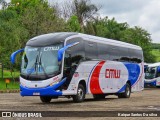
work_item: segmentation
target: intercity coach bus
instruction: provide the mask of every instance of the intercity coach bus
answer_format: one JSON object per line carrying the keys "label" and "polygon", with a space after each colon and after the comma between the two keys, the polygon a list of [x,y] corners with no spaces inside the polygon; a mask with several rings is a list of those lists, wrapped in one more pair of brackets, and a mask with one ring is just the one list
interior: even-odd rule
{"label": "intercity coach bus", "polygon": [[149,64],[146,68],[145,71],[145,78],[144,82],[146,87],[149,86],[151,86],[160,87],[160,62],[158,63]]}
{"label": "intercity coach bus", "polygon": [[143,90],[144,86],[144,75],[143,56],[143,52],[141,47],[127,43],[114,40],[79,33],[65,32],[60,32],[58,33],[51,33],[38,36],[31,39],[27,42],[25,48],[18,50],[11,55],[11,61],[14,65],[15,62],[15,58],[18,53],[23,52],[21,68],[20,81],[20,92],[21,96],[40,96],[41,102],[49,102],[53,99],[62,96],[74,98],[73,99],[74,102],[80,102],[84,101],[86,94],[92,94],[95,99],[102,99],[109,95],[116,95],[120,98],[129,98],[131,93],[131,92]]}

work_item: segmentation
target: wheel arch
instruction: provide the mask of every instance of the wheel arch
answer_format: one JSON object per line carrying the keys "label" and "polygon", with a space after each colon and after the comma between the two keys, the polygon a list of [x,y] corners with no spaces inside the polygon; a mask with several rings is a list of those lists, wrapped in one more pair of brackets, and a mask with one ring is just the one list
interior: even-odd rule
{"label": "wheel arch", "polygon": [[85,80],[80,80],[78,86],[79,84],[83,85],[83,86],[85,90],[85,93],[87,89],[86,82]]}

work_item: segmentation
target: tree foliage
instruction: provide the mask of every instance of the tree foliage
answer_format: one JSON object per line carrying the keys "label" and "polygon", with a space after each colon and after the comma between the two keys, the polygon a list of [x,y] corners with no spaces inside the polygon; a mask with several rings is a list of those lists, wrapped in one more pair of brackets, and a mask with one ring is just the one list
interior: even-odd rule
{"label": "tree foliage", "polygon": [[[73,0],[70,4],[68,8],[68,13],[70,14],[68,18],[60,15],[60,11],[55,7],[49,6],[47,0],[11,0],[11,4],[4,6],[4,8],[0,10],[0,60],[7,65],[9,65],[9,59],[12,52],[16,50],[24,47],[26,42],[31,38],[38,35],[53,32],[65,31],[76,32],[81,32],[102,37],[109,38],[130,43],[138,45],[142,47],[144,54],[145,62],[153,62],[155,61],[154,57],[151,52],[152,46],[151,42],[152,42],[150,35],[147,31],[140,27],[134,26],[136,27],[131,27],[126,23],[119,23],[114,19],[108,19],[108,17],[102,18],[95,16],[99,10],[98,7],[87,0]],[[4,4],[5,0],[0,0],[0,4]],[[20,60],[17,61],[20,63]]]}
{"label": "tree foliage", "polygon": [[160,44],[156,43],[152,43],[152,49],[159,49],[160,51]]}
{"label": "tree foliage", "polygon": [[88,21],[89,21],[95,18],[95,16],[97,13],[99,9],[98,8],[96,5],[92,4],[90,0],[70,0],[72,1],[68,1],[63,5],[63,9],[58,11],[63,11],[63,15],[62,16],[67,19],[69,19],[73,17],[74,16],[78,17],[77,18],[77,20],[80,26],[80,31],[83,32],[84,32],[85,23]]}
{"label": "tree foliage", "polygon": [[9,63],[10,56],[9,58],[10,55],[13,51],[22,47],[21,43],[23,42],[23,39],[26,39],[28,32],[24,27],[22,27],[19,21],[20,21],[17,16],[16,12],[14,11],[8,10],[4,10],[6,11],[0,11],[0,41],[1,45],[0,43],[0,51],[1,61],[7,65],[9,65],[10,61]]}
{"label": "tree foliage", "polygon": [[129,43],[137,45],[142,47],[144,54],[144,60],[147,62],[155,62],[155,58],[151,52],[150,51],[152,50],[151,45],[151,40],[152,42],[150,35],[147,31],[140,27],[135,26],[134,28],[130,28],[128,24],[126,23],[118,23],[114,18],[112,19],[108,19],[107,17],[102,19],[101,18],[97,18],[95,21],[89,21],[85,27],[85,31],[86,33],[102,37],[113,39]]}
{"label": "tree foliage", "polygon": [[69,31],[80,32],[81,30],[80,23],[79,25],[78,17],[74,15],[72,16],[71,16],[69,20],[67,22],[69,30]]}

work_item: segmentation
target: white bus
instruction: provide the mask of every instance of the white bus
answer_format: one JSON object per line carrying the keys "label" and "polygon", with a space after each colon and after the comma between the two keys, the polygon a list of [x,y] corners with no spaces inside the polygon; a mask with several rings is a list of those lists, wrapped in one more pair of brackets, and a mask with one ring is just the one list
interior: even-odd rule
{"label": "white bus", "polygon": [[86,94],[92,94],[95,99],[100,99],[105,98],[106,95],[116,95],[120,98],[129,98],[131,93],[131,92],[143,90],[144,86],[144,76],[143,55],[142,48],[138,46],[114,40],[94,36],[78,33],[61,32],[57,33],[53,33],[41,35],[33,38],[29,40],[26,44],[25,48],[12,53],[11,58],[11,62],[14,63],[15,62],[15,58],[18,53],[23,52],[20,79],[20,92],[21,96],[40,96],[41,102],[50,102],[54,98],[58,98],[59,96],[72,97],[74,102],[80,102],[84,101]]}
{"label": "white bus", "polygon": [[144,80],[145,86],[153,86],[160,87],[160,62],[158,63],[150,64],[146,67],[145,72],[145,82]]}

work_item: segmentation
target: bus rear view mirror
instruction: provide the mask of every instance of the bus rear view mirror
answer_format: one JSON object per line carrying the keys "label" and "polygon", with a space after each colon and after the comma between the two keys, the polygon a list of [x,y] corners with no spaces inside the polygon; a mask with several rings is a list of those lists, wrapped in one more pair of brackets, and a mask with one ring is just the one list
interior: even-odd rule
{"label": "bus rear view mirror", "polygon": [[157,71],[159,74],[160,72],[160,66],[158,66]]}
{"label": "bus rear view mirror", "polygon": [[16,55],[24,51],[24,49],[19,49],[21,50],[18,50],[12,53],[10,57],[10,60],[13,65],[15,62]]}
{"label": "bus rear view mirror", "polygon": [[69,48],[78,44],[80,42],[74,42],[76,43],[72,43],[68,45],[67,45],[62,48],[58,50],[58,62],[60,62],[61,61],[63,57],[63,53]]}

